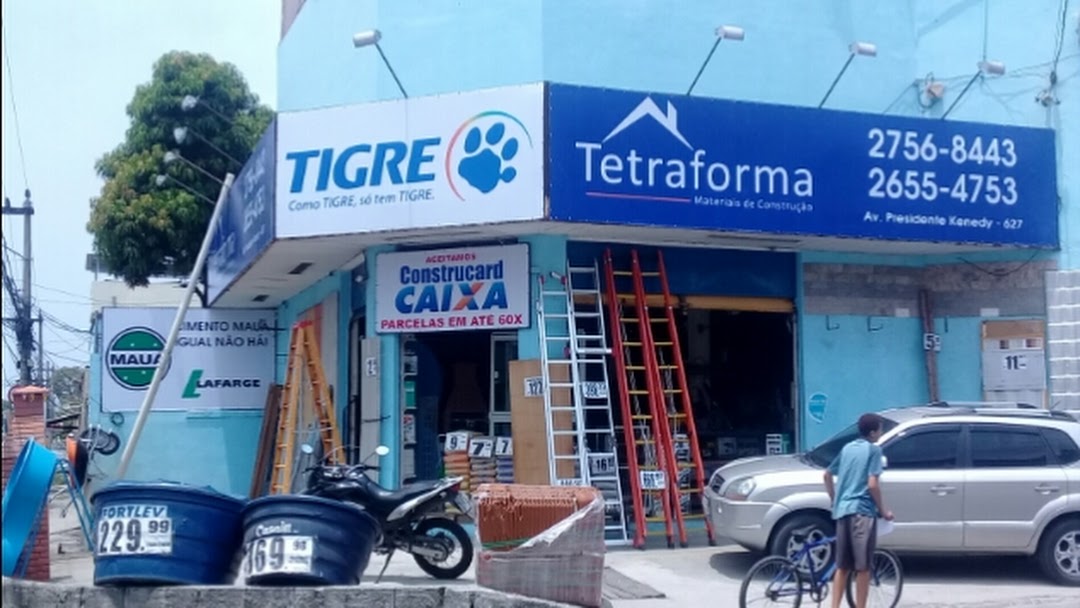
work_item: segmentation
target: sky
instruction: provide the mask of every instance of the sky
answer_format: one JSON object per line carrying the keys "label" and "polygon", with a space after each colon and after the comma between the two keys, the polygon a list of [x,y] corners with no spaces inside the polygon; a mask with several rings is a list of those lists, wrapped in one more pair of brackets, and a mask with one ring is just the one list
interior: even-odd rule
{"label": "sky", "polygon": [[[162,54],[174,50],[205,52],[237,66],[261,101],[276,109],[276,50],[280,32],[281,0],[7,0],[2,3],[3,45],[2,183],[4,196],[20,206],[25,188],[30,188],[35,211],[32,230],[33,258],[33,298],[47,318],[44,339],[46,358],[58,366],[89,364],[90,336],[72,330],[89,329],[91,273],[85,270],[86,254],[92,251],[92,239],[86,230],[90,199],[98,194],[103,183],[94,170],[95,161],[122,141],[129,122],[125,109],[138,85],[150,80],[152,65]],[[5,330],[3,340],[3,394],[17,378],[13,333]],[[8,247],[22,253],[22,217],[4,216],[2,228]],[[22,259],[11,251],[12,273],[21,285]]]}

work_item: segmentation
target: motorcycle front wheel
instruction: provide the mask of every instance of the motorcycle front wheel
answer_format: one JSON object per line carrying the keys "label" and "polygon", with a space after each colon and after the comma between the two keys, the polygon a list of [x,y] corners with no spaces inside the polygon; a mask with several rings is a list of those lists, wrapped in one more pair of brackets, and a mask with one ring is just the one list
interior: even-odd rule
{"label": "motorcycle front wheel", "polygon": [[434,561],[430,558],[421,555],[413,554],[413,558],[421,569],[428,574],[438,579],[448,580],[458,578],[468,570],[473,560],[473,544],[468,534],[460,524],[445,518],[432,518],[423,520],[415,529],[415,535],[433,536],[446,538],[452,542],[452,548],[450,553],[444,561]]}

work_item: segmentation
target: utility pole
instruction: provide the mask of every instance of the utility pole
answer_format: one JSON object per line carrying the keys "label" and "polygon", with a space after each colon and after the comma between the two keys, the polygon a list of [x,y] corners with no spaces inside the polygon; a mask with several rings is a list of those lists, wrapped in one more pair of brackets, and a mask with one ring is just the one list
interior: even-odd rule
{"label": "utility pole", "polygon": [[[17,316],[14,320],[19,353],[20,381],[22,385],[31,385],[33,381],[32,362],[34,345],[32,309],[32,257],[31,220],[34,212],[32,204],[30,190],[26,188],[24,201],[21,207],[13,207],[9,199],[5,199],[2,211],[3,215],[22,215],[24,220],[23,245],[23,284],[16,307]],[[40,362],[38,366],[40,374]]]}

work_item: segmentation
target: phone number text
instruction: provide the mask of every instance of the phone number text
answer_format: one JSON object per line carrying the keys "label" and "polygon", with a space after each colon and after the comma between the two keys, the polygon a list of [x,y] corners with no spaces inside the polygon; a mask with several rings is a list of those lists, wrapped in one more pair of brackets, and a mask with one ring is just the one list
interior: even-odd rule
{"label": "phone number text", "polygon": [[992,205],[1003,204],[1009,206],[1016,204],[1019,197],[1016,181],[1012,176],[985,175],[974,173],[962,173],[954,179],[946,179],[939,182],[936,172],[932,171],[906,170],[895,169],[890,171],[877,167],[872,167],[868,174],[870,185],[868,192],[868,197],[880,199],[936,201],[939,197],[952,199],[964,203],[984,203]]}
{"label": "phone number text", "polygon": [[919,132],[894,129],[871,128],[868,132],[868,139],[872,142],[868,154],[872,159],[892,159],[901,158],[914,162],[935,162],[940,157],[946,157],[956,164],[990,165],[996,167],[1013,168],[1018,162],[1015,143],[1011,138],[985,138],[979,136],[969,139],[959,134],[954,135],[947,141],[936,141],[933,133],[920,134]]}

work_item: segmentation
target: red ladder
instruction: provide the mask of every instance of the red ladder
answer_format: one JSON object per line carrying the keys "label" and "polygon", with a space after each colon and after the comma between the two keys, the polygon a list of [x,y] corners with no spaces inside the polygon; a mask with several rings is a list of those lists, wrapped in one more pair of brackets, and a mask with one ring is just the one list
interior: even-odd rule
{"label": "red ladder", "polygon": [[[604,257],[606,296],[612,327],[612,354],[619,378],[619,398],[634,519],[634,547],[643,548],[649,523],[664,521],[668,547],[673,547],[673,516],[679,517],[677,509],[671,507],[679,502],[670,495],[671,484],[665,482],[670,476],[671,449],[666,438],[670,436],[665,415],[656,416],[659,391],[659,375],[655,373],[655,350],[651,342],[645,294],[636,252],[632,271],[615,270],[611,250],[607,249]],[[633,293],[619,293],[615,277],[632,277]],[[624,305],[632,300],[632,316],[627,315]],[[678,521],[681,530],[681,517]]]}
{"label": "red ladder", "polygon": [[667,335],[653,341],[656,362],[655,371],[659,376],[661,406],[667,413],[668,438],[672,449],[670,459],[674,479],[673,508],[679,513],[681,544],[686,547],[687,541],[682,523],[684,519],[704,519],[709,545],[715,545],[714,531],[704,507],[705,476],[690,394],[675,316],[675,307],[670,289],[662,251],[657,250],[658,276],[663,296],[664,318],[649,324],[650,331],[666,329]]}

